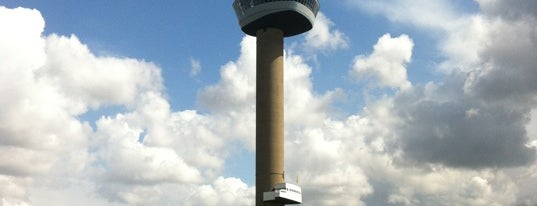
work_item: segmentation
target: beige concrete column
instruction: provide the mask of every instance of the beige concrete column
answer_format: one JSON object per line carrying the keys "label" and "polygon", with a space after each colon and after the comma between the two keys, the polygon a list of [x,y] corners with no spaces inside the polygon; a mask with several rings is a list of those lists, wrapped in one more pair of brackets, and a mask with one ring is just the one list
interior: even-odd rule
{"label": "beige concrete column", "polygon": [[284,182],[284,119],[283,92],[284,88],[283,79],[283,65],[284,61],[283,52],[283,30],[272,28],[257,30],[257,56],[256,97],[256,200],[256,206],[270,205],[271,206],[283,206],[283,204],[263,204],[263,192],[270,191],[276,183],[280,183]]}

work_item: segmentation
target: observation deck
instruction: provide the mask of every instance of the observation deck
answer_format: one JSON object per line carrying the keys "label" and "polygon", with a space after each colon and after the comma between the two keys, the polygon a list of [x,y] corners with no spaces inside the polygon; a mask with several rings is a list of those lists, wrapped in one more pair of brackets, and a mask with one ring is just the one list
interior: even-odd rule
{"label": "observation deck", "polygon": [[256,36],[256,32],[261,29],[270,27],[277,28],[283,31],[285,37],[297,35],[310,30],[313,26],[317,14],[320,8],[319,0],[235,0],[233,6],[240,25],[243,32],[252,36]]}

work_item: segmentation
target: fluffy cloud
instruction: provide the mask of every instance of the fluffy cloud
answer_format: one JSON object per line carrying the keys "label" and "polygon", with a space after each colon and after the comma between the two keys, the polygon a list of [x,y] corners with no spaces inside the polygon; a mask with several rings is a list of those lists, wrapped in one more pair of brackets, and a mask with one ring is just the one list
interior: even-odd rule
{"label": "fluffy cloud", "polygon": [[2,159],[0,166],[0,177],[5,189],[0,190],[2,204],[9,205],[27,205],[27,189],[34,181],[32,177],[37,176],[60,175],[70,175],[82,171],[88,159],[86,148],[88,135],[91,133],[91,129],[87,123],[80,122],[75,116],[85,109],[77,101],[69,98],[58,92],[57,88],[50,81],[39,74],[42,70],[47,58],[45,50],[47,40],[39,36],[44,27],[44,22],[38,11],[19,8],[11,10],[0,6],[0,28],[5,31],[0,34],[0,56],[2,60],[0,64],[0,108],[0,155]]}
{"label": "fluffy cloud", "polygon": [[221,68],[220,73],[221,78],[219,84],[208,86],[202,90],[199,95],[200,103],[215,113],[224,112],[228,110],[234,111],[243,109],[245,105],[251,106],[255,104],[255,71],[256,65],[255,61],[256,53],[256,38],[245,38],[241,43],[241,55],[236,62],[230,62],[226,64]]}
{"label": "fluffy cloud", "polygon": [[284,78],[285,86],[284,90],[285,96],[285,121],[286,127],[293,128],[300,128],[306,126],[313,126],[322,124],[323,120],[329,117],[331,103],[343,94],[342,90],[336,88],[321,95],[315,94],[313,87],[311,78],[312,68],[308,65],[306,63],[303,57],[296,55],[286,55],[285,60],[285,67]]}
{"label": "fluffy cloud", "polygon": [[285,89],[286,97],[285,101],[286,111],[285,117],[286,123],[286,170],[287,181],[291,182],[297,178],[304,181],[302,185],[305,200],[304,205],[314,205],[318,204],[327,205],[341,204],[346,205],[364,205],[360,197],[364,197],[372,192],[368,179],[358,165],[352,163],[348,158],[349,152],[355,150],[361,140],[350,142],[352,138],[346,135],[352,135],[344,123],[330,120],[330,105],[343,92],[338,89],[328,92],[323,95],[314,95],[310,78],[311,68],[304,63],[299,56],[286,56],[286,82]]}
{"label": "fluffy cloud", "polygon": [[80,43],[76,36],[66,37],[54,35],[49,35],[47,39],[46,49],[47,59],[46,63],[38,73],[42,75],[46,78],[55,79],[54,83],[65,95],[76,99],[94,108],[103,105],[123,105],[128,104],[134,101],[138,92],[143,91],[157,91],[162,89],[162,79],[160,75],[160,70],[153,64],[132,59],[121,59],[110,57],[95,57],[86,46]]}
{"label": "fluffy cloud", "polygon": [[411,61],[412,51],[414,44],[412,40],[406,35],[402,35],[398,37],[392,38],[390,34],[385,34],[380,38],[375,46],[372,54],[368,56],[358,56],[355,61],[352,73],[356,77],[361,78],[370,76],[376,78],[378,81],[379,86],[388,86],[388,87],[405,89],[411,87],[411,83],[408,81],[407,76],[406,64]]}
{"label": "fluffy cloud", "polygon": [[[447,74],[443,81],[414,86],[410,89],[398,92],[391,100],[392,106],[385,106],[395,124],[385,124],[392,135],[383,138],[386,148],[395,164],[393,170],[389,167],[379,171],[394,171],[425,177],[440,173],[445,185],[464,182],[463,186],[447,186],[460,194],[439,190],[432,191],[422,190],[417,185],[408,187],[407,178],[380,181],[365,169],[375,192],[367,202],[386,200],[393,205],[435,205],[442,201],[441,194],[448,199],[462,205],[492,205],[535,204],[535,199],[531,197],[528,184],[534,183],[535,176],[533,171],[536,155],[534,129],[534,116],[532,112],[536,106],[535,81],[535,55],[537,47],[535,40],[536,17],[534,0],[513,2],[500,0],[488,1],[477,1],[481,10],[473,14],[459,12],[451,2],[441,0],[424,2],[380,1],[347,1],[368,12],[384,16],[393,22],[402,23],[421,30],[432,31],[438,40],[439,51],[446,59],[435,68]],[[435,185],[440,181],[433,179],[420,180],[428,185]],[[405,171],[412,167],[422,168],[422,171]],[[389,179],[390,174],[380,175]],[[471,195],[480,193],[479,197]]]}
{"label": "fluffy cloud", "polygon": [[118,115],[115,119],[103,118],[97,122],[98,135],[103,135],[107,145],[98,149],[104,152],[98,153],[99,157],[96,162],[102,162],[106,181],[114,181],[126,183],[144,184],[167,183],[187,183],[191,182],[195,183],[201,181],[201,176],[197,170],[188,166],[171,148],[159,147],[147,147],[141,144],[138,140],[142,129],[131,128],[123,115]]}
{"label": "fluffy cloud", "polygon": [[190,201],[186,202],[185,205],[205,205],[209,206],[212,205],[251,205],[254,201],[255,194],[255,190],[253,187],[249,187],[240,180],[235,178],[225,178],[219,177],[213,183],[214,187],[209,185],[205,185],[201,187],[196,191],[192,195]]}
{"label": "fluffy cloud", "polygon": [[286,174],[289,182],[293,182],[296,178],[303,188],[304,200],[304,205],[365,205],[361,199],[366,196],[372,193],[372,188],[368,182],[368,178],[358,164],[355,164],[349,156],[352,152],[364,146],[361,138],[351,142],[352,136],[346,135],[355,135],[344,122],[327,120],[316,128],[305,128],[287,135],[286,148],[286,163],[287,167]]}
{"label": "fluffy cloud", "polygon": [[[525,107],[535,105],[537,98],[537,93],[534,88],[536,88],[537,72],[535,68],[537,61],[534,55],[537,51],[536,33],[537,29],[537,20],[524,18],[511,20],[501,19],[496,19],[492,17],[488,17],[483,23],[483,27],[487,28],[485,37],[487,44],[482,50],[481,54],[481,58],[478,64],[478,69],[473,70],[465,83],[466,92],[479,97],[486,101],[497,102]],[[511,38],[514,36],[518,38]]]}
{"label": "fluffy cloud", "polygon": [[310,32],[306,33],[305,38],[304,46],[308,49],[317,50],[327,51],[350,47],[349,46],[349,40],[347,36],[342,32],[338,30],[332,30],[334,23],[321,12],[317,16],[314,26]]}
{"label": "fluffy cloud", "polygon": [[[400,127],[400,141],[396,144],[402,148],[407,158],[422,162],[439,163],[455,167],[471,167],[469,168],[523,166],[533,162],[535,158],[535,153],[534,149],[526,147],[528,140],[525,129],[527,118],[524,111],[516,111],[503,106],[488,106],[480,103],[478,99],[465,95],[462,89],[463,82],[455,80],[438,86],[432,84],[416,87],[410,92],[404,92],[399,94],[395,101],[398,106],[394,110],[403,123]],[[448,97],[434,98],[441,95],[460,94],[457,98]]]}
{"label": "fluffy cloud", "polygon": [[[216,130],[218,134],[225,135],[231,139],[237,139],[246,144],[249,151],[255,148],[255,131],[255,49],[255,38],[245,37],[241,43],[241,56],[235,61],[228,62],[220,70],[220,80],[217,84],[208,86],[202,89],[198,95],[198,103],[211,112],[214,122],[208,125]],[[184,131],[190,130],[187,126]]]}
{"label": "fluffy cloud", "polygon": [[[216,191],[213,199],[219,199],[230,204],[229,191],[237,194],[233,197],[247,205],[253,198],[250,189],[238,179],[218,178],[227,152],[222,148],[226,139],[220,140],[211,127],[217,122],[193,111],[171,112],[167,101],[164,97],[160,69],[151,63],[133,59],[96,56],[73,35],[68,37],[56,35],[41,36],[45,22],[38,11],[23,8],[11,9],[0,7],[0,27],[7,32],[0,34],[0,93],[0,155],[2,159],[0,166],[0,205],[40,205],[44,204],[69,205],[74,202],[69,198],[53,199],[61,194],[71,194],[75,197],[83,197],[84,204],[115,205],[168,205],[172,202],[183,202],[190,197],[189,191],[204,189]],[[122,107],[124,111],[112,116],[102,116],[93,126],[81,115],[110,106]],[[191,205],[206,205],[203,203],[194,203]],[[149,195],[156,198],[145,198]]]}
{"label": "fluffy cloud", "polygon": [[[439,51],[447,57],[441,67],[449,68],[443,81],[411,86],[406,76],[406,66],[412,55],[413,43],[409,36],[391,37],[387,35],[380,38],[371,55],[355,58],[353,72],[371,75],[383,86],[402,88],[395,95],[380,97],[367,103],[363,109],[348,117],[335,116],[329,108],[344,91],[338,88],[322,94],[315,93],[312,81],[312,70],[305,59],[291,51],[285,52],[286,176],[289,183],[297,179],[303,189],[305,205],[441,205],[447,202],[453,205],[497,205],[532,204],[536,202],[534,189],[536,181],[535,146],[535,68],[535,24],[534,13],[517,4],[511,5],[498,1],[480,1],[484,14],[464,17],[448,27],[440,25],[455,16],[448,1],[432,1],[413,3],[398,1],[358,1],[397,22],[405,22],[418,27],[448,31],[439,40]],[[172,111],[163,91],[160,69],[151,63],[133,59],[95,56],[76,36],[42,35],[44,21],[37,10],[0,8],[0,39],[0,66],[0,201],[1,205],[70,205],[80,202],[87,205],[220,205],[252,205],[255,190],[236,178],[221,176],[232,149],[225,145],[239,145],[253,151],[255,123],[255,39],[246,36],[241,43],[241,56],[220,68],[220,81],[200,90],[197,100],[205,111]],[[110,106],[122,107],[116,114],[102,117],[96,122],[85,122],[83,115]],[[330,20],[319,18],[325,29],[317,35],[332,34]],[[500,4],[507,10],[527,11],[526,15],[513,15],[501,9]],[[506,42],[515,34],[520,36],[512,44],[491,42]],[[343,48],[325,43],[320,50]],[[428,18],[414,18],[423,10]],[[402,75],[386,75],[383,68]],[[445,8],[441,13],[432,15],[437,7]],[[457,51],[469,53],[457,57]]]}
{"label": "fluffy cloud", "polygon": [[[418,161],[442,163],[453,166],[474,167],[486,167],[523,166],[532,163],[535,158],[535,149],[526,146],[530,140],[525,129],[531,108],[535,106],[535,76],[535,55],[537,48],[535,41],[535,30],[537,22],[531,13],[517,17],[504,18],[504,14],[509,13],[511,9],[519,10],[520,5],[505,6],[503,1],[482,1],[484,13],[470,17],[465,20],[469,24],[464,24],[459,27],[454,27],[443,45],[448,57],[446,65],[455,66],[454,62],[459,62],[459,68],[451,69],[451,75],[441,85],[431,84],[414,90],[415,94],[401,93],[397,99],[399,113],[406,125],[402,127],[400,145],[408,156]],[[464,60],[455,55],[456,51],[468,52],[472,53],[470,61]],[[498,5],[504,5],[502,13]],[[491,8],[497,8],[491,13]]]}

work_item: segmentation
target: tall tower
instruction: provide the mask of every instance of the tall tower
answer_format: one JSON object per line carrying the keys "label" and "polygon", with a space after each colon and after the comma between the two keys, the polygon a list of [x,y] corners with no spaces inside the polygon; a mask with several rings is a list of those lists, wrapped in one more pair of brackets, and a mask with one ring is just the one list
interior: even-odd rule
{"label": "tall tower", "polygon": [[283,49],[284,37],[294,36],[305,32],[311,29],[320,6],[318,0],[235,0],[233,6],[240,24],[242,31],[249,35],[257,37],[256,92],[256,206],[268,205],[273,206],[282,206],[286,204],[297,204],[302,202],[301,191],[299,187],[285,183],[284,174],[284,144],[283,67],[284,60],[283,55]]}

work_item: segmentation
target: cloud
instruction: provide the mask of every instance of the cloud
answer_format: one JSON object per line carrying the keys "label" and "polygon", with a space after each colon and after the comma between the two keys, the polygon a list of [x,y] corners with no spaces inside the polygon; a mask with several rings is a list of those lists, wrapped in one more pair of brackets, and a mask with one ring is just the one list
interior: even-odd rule
{"label": "cloud", "polygon": [[331,103],[343,95],[343,91],[337,88],[329,91],[323,94],[316,94],[314,90],[311,77],[312,73],[312,69],[301,56],[289,54],[293,52],[287,52],[284,65],[285,67],[284,75],[285,111],[285,123],[287,127],[298,127],[318,125],[321,124],[324,119],[328,118],[331,111]]}
{"label": "cloud", "polygon": [[240,180],[235,178],[227,178],[219,177],[214,181],[213,186],[209,185],[205,185],[199,188],[191,197],[190,201],[187,202],[186,205],[208,205],[206,206],[215,205],[252,205],[255,201],[255,187],[249,187],[244,183]]}
{"label": "cloud", "polygon": [[55,79],[54,84],[66,95],[70,97],[74,97],[88,105],[95,108],[100,106],[124,104],[132,103],[139,91],[152,90],[157,91],[162,89],[162,79],[160,75],[160,71],[154,64],[131,59],[122,59],[111,57],[97,57],[73,35],[69,37],[55,35],[51,35],[46,38],[47,42],[46,46],[47,60],[46,64],[36,73],[46,78]]}
{"label": "cloud", "polygon": [[476,0],[479,4],[482,10],[489,15],[496,16],[500,16],[504,17],[508,19],[525,17],[526,16],[530,16],[537,17],[537,2],[530,0],[523,0],[512,2],[501,0]]}
{"label": "cloud", "polygon": [[181,159],[173,149],[164,147],[146,147],[138,141],[142,129],[131,128],[123,115],[118,115],[115,119],[107,118],[101,118],[97,123],[98,135],[103,135],[107,143],[98,149],[103,151],[98,153],[99,159],[96,160],[105,166],[101,167],[104,171],[103,177],[109,182],[117,182],[129,184],[145,184],[168,183],[195,183],[203,181],[198,170],[186,164],[182,158]]}
{"label": "cloud", "polygon": [[[249,37],[245,37],[241,42],[241,54],[236,61],[231,61],[222,66],[220,70],[220,80],[218,83],[204,87],[198,94],[198,103],[212,114],[207,126],[215,129],[215,134],[224,135],[230,139],[238,140],[247,146],[247,149],[254,150],[255,146],[255,110],[255,42],[255,38]],[[190,127],[186,127],[182,130],[189,131]]]}
{"label": "cloud", "polygon": [[[244,189],[245,193],[237,197],[249,202],[251,188],[242,188],[245,184],[238,179],[218,178],[227,152],[223,145],[232,139],[220,138],[216,132],[222,131],[213,128],[224,128],[218,122],[219,118],[211,119],[194,111],[170,111],[170,106],[163,93],[163,82],[159,68],[152,63],[134,59],[96,56],[74,35],[67,37],[54,34],[43,36],[44,22],[39,11],[21,8],[12,9],[0,7],[0,29],[7,31],[0,34],[0,92],[0,154],[2,158],[0,162],[0,205],[38,205],[42,202],[58,205],[73,203],[67,198],[56,200],[48,198],[69,194],[84,196],[85,204],[114,205],[165,205],[171,202],[181,202],[189,198],[189,191],[199,188],[215,187],[217,198],[228,193],[228,188]],[[94,125],[86,121],[84,115],[111,106],[122,108],[112,116],[102,116]],[[156,198],[147,198],[148,194]]]}
{"label": "cloud", "polygon": [[[534,54],[537,52],[536,30],[537,26],[537,20],[523,18],[510,20],[502,19],[485,18],[482,27],[486,28],[486,34],[484,42],[487,42],[480,53],[480,60],[477,65],[477,69],[471,71],[469,77],[465,83],[465,92],[477,96],[485,101],[504,103],[509,103],[515,106],[526,107],[535,105],[537,98],[537,92],[533,89],[537,87],[537,72],[535,68],[537,61]],[[518,38],[511,38],[514,36]]]}
{"label": "cloud", "polygon": [[71,175],[82,171],[89,155],[86,154],[87,138],[92,131],[87,123],[81,122],[75,117],[86,107],[76,100],[67,97],[58,91],[57,87],[40,74],[47,60],[46,48],[47,40],[40,36],[44,26],[44,21],[38,11],[20,8],[14,9],[8,9],[0,6],[0,29],[7,31],[0,34],[0,93],[0,152],[2,159],[0,166],[0,180],[5,187],[0,192],[2,204],[7,205],[28,205],[28,189],[34,181],[33,177],[37,176],[60,175]]}
{"label": "cloud", "polygon": [[[152,63],[134,59],[96,56],[76,36],[42,35],[44,21],[38,11],[26,9],[8,9],[0,7],[0,18],[0,52],[0,75],[0,157],[11,157],[0,162],[0,205],[39,205],[44,202],[56,205],[73,205],[73,198],[87,205],[174,205],[178,202],[188,205],[252,205],[255,189],[237,178],[221,176],[234,144],[254,151],[255,111],[255,39],[246,36],[242,41],[240,57],[221,66],[219,82],[201,89],[197,99],[203,110],[172,111],[165,97],[160,69]],[[347,91],[337,88],[321,94],[315,93],[311,68],[303,57],[290,50],[285,53],[286,177],[290,183],[297,179],[303,189],[305,205],[441,205],[448,201],[454,205],[511,205],[520,203],[535,204],[534,189],[536,174],[534,138],[535,109],[532,65],[535,43],[531,41],[535,21],[527,15],[506,19],[497,12],[469,17],[455,26],[443,29],[448,32],[438,43],[447,60],[461,68],[452,68],[441,81],[407,87],[393,94],[367,102],[363,109],[345,117],[334,115],[330,107]],[[386,35],[381,37],[371,54],[357,57],[363,61],[361,74],[373,75],[381,86],[401,88],[410,83],[406,75],[406,65],[412,57],[413,41],[407,36],[393,37]],[[452,5],[442,1],[420,2],[424,5],[396,2],[392,7],[385,1],[367,2],[384,6],[382,15],[397,15],[393,11],[403,5],[413,8],[434,8],[440,5]],[[84,115],[110,106],[121,107],[115,114],[103,116],[95,122],[86,122]],[[431,28],[455,12],[451,10],[426,22],[409,22],[415,26]],[[382,64],[390,65],[390,69],[404,74],[391,79],[379,69]],[[521,35],[512,45],[486,43],[507,40],[514,34]],[[453,55],[465,49],[471,50],[468,61]],[[405,8],[396,21],[413,21]],[[460,43],[448,49],[449,41]],[[492,79],[506,85],[491,85]]]}
{"label": "cloud", "polygon": [[[536,149],[530,145],[535,139],[529,121],[534,119],[530,112],[536,107],[535,96],[535,69],[535,28],[536,21],[533,2],[525,1],[515,2],[498,0],[494,1],[478,1],[481,10],[474,14],[459,12],[452,3],[445,1],[414,2],[360,1],[349,1],[365,11],[384,16],[395,23],[402,23],[421,30],[426,29],[437,35],[439,51],[445,58],[436,69],[445,72],[445,78],[438,82],[431,82],[398,92],[393,98],[388,98],[392,106],[384,106],[393,120],[390,124],[383,124],[390,132],[383,138],[387,151],[393,154],[386,158],[393,160],[396,168],[386,167],[375,172],[393,171],[376,178],[376,174],[365,171],[375,191],[374,196],[397,205],[433,205],[442,202],[441,194],[448,199],[464,205],[491,205],[534,204],[535,200],[528,192],[520,192],[530,190],[525,182],[532,182],[535,178],[531,168],[535,167]],[[421,190],[422,186],[405,187],[407,178],[379,181],[400,173],[416,175],[421,174],[420,181],[428,185],[440,184],[455,191],[459,190],[459,194],[440,190],[433,191]],[[422,179],[436,173],[446,180],[442,183],[434,179]],[[449,185],[454,182],[465,182],[463,187]],[[422,171],[405,171],[410,168],[423,168]],[[445,9],[433,9],[438,6]],[[367,116],[369,120],[375,116]]]}
{"label": "cloud", "polygon": [[470,70],[478,60],[482,45],[487,44],[478,37],[483,36],[483,28],[480,23],[482,19],[471,14],[473,13],[458,11],[455,2],[443,0],[436,0],[430,1],[426,0],[410,1],[399,0],[391,1],[383,0],[379,1],[361,0],[346,0],[348,4],[367,13],[383,16],[390,21],[396,24],[401,24],[423,31],[427,34],[438,40],[440,55],[445,58],[445,61],[439,63],[438,70],[448,74],[454,70]]}
{"label": "cloud", "polygon": [[412,40],[406,35],[402,35],[398,37],[392,38],[390,34],[385,34],[380,38],[375,46],[372,54],[368,56],[360,56],[356,57],[351,74],[360,79],[371,76],[378,80],[378,86],[387,86],[389,87],[404,89],[411,87],[411,83],[408,81],[407,76],[406,64],[411,61],[412,51],[414,44]]}
{"label": "cloud", "polygon": [[[443,164],[452,167],[468,167],[472,168],[491,167],[508,167],[525,166],[533,163],[535,158],[535,149],[526,147],[529,140],[525,127],[530,109],[535,106],[535,87],[535,55],[537,47],[534,40],[535,18],[527,18],[533,14],[523,15],[519,18],[503,18],[504,12],[486,12],[501,1],[480,2],[485,12],[472,15],[466,15],[456,11],[455,7],[444,1],[433,1],[424,4],[395,2],[389,5],[382,1],[375,3],[365,3],[365,6],[386,5],[380,13],[393,21],[407,23],[418,28],[432,28],[445,33],[439,41],[440,50],[446,56],[446,60],[440,64],[439,69],[447,72],[444,81],[437,83],[430,83],[399,92],[395,97],[393,110],[401,123],[397,128],[399,139],[392,145],[403,150],[404,159],[411,161]],[[404,16],[422,15],[432,8],[440,5],[445,5],[438,18],[457,16],[455,23],[445,27],[433,18],[428,25]],[[408,9],[401,10],[401,15],[390,12],[394,9],[402,9],[401,5]],[[519,4],[504,7],[504,10],[518,9]],[[419,8],[420,13],[412,14],[413,8]]]}
{"label": "cloud", "polygon": [[524,166],[533,162],[535,158],[535,150],[525,146],[528,140],[525,129],[527,118],[524,111],[514,111],[503,105],[491,107],[486,105],[480,104],[478,99],[463,95],[455,99],[437,99],[433,96],[440,95],[462,93],[461,80],[450,82],[437,86],[430,85],[416,87],[412,92],[399,94],[395,101],[398,106],[395,110],[402,123],[399,131],[400,139],[397,144],[402,148],[406,157],[419,162],[440,163],[448,166],[473,168],[490,167],[503,167]]}
{"label": "cloud", "polygon": [[530,144],[534,146],[532,147],[537,147],[537,110],[535,109],[534,108],[531,112],[530,118],[530,122],[526,125],[526,129],[528,133],[528,137],[529,137],[534,140]]}
{"label": "cloud", "polygon": [[305,38],[304,47],[308,49],[315,50],[328,51],[347,48],[349,47],[349,38],[343,33],[337,29],[333,30],[334,23],[327,17],[321,12],[317,16],[314,26],[311,31],[306,33]]}
{"label": "cloud", "polygon": [[241,55],[236,62],[229,62],[223,66],[220,71],[221,81],[215,85],[206,86],[198,95],[199,101],[201,105],[206,107],[212,111],[218,113],[227,110],[235,111],[250,107],[255,104],[255,57],[256,55],[255,38],[244,38],[241,44]]}
{"label": "cloud", "polygon": [[[443,45],[458,42],[455,47],[448,47],[448,65],[454,66],[453,62],[459,62],[460,68],[454,68],[443,84],[421,88],[416,94],[402,94],[398,97],[406,100],[398,101],[400,111],[407,125],[403,127],[401,143],[407,156],[418,161],[435,162],[457,167],[507,167],[532,165],[535,159],[535,149],[526,146],[531,139],[527,134],[526,127],[531,109],[536,106],[535,79],[535,60],[534,55],[537,51],[537,45],[535,41],[535,26],[537,22],[535,18],[527,18],[534,14],[504,17],[513,9],[518,10],[520,5],[516,4],[508,6],[500,1],[480,2],[485,12],[468,18],[464,26],[453,28],[452,34]],[[453,55],[457,51],[472,51],[472,61],[465,61]],[[503,9],[496,8],[495,12],[488,12],[489,8],[504,4]],[[468,111],[474,111],[471,118],[467,118]],[[464,42],[478,42],[478,44],[468,44]],[[476,32],[479,35],[468,35]],[[465,35],[459,35],[468,31]]]}
{"label": "cloud", "polygon": [[[0,64],[0,86],[1,96],[0,105],[2,109],[0,113],[0,153],[4,157],[15,155],[11,159],[0,162],[0,173],[20,177],[46,174],[59,163],[66,163],[66,169],[80,170],[81,165],[77,161],[84,160],[85,153],[84,149],[87,143],[86,138],[91,131],[88,124],[78,121],[74,115],[80,114],[84,107],[77,101],[66,97],[57,91],[57,88],[39,74],[47,60],[45,50],[46,40],[40,37],[40,33],[43,29],[44,22],[38,11],[18,8],[10,10],[0,6],[0,27],[7,31],[0,34],[1,55],[3,60]],[[12,24],[13,20],[5,19],[20,19],[23,24],[19,25]],[[79,156],[69,156],[70,152]]]}
{"label": "cloud", "polygon": [[[520,202],[534,201],[531,196],[530,187],[535,177],[531,169],[535,167],[535,149],[526,145],[533,140],[524,131],[528,124],[528,110],[534,104],[530,101],[510,102],[511,96],[501,96],[497,99],[485,98],[474,83],[482,80],[487,76],[471,74],[478,71],[488,71],[484,59],[490,48],[488,43],[492,33],[488,24],[495,21],[492,17],[476,15],[459,15],[447,1],[435,1],[430,3],[416,4],[399,2],[385,11],[393,11],[407,4],[409,12],[392,18],[398,22],[410,21],[409,25],[446,32],[438,43],[447,63],[439,65],[450,67],[442,81],[413,86],[397,91],[394,96],[388,96],[368,103],[364,109],[349,117],[337,118],[330,113],[330,106],[341,91],[336,89],[321,95],[315,94],[311,79],[311,69],[301,57],[290,52],[286,56],[286,174],[288,182],[298,178],[304,190],[305,205],[311,205],[315,202],[325,205],[341,204],[356,205],[430,205],[438,205],[448,200],[454,204],[467,205],[510,205]],[[254,46],[253,39],[245,38],[242,43],[242,53],[237,61],[226,64],[221,71],[222,80],[215,85],[208,87],[199,94],[201,98],[214,113],[236,115],[240,110],[253,112]],[[363,56],[363,60],[379,59],[385,62],[393,62],[395,67],[406,74],[405,64],[411,60],[413,44],[411,38],[383,36],[370,56]],[[400,87],[409,82],[406,76],[398,75],[394,84],[387,80],[389,75],[374,75],[382,86]],[[415,22],[410,11],[428,12],[432,19],[423,18]],[[448,9],[434,17],[431,8],[444,7]],[[369,73],[378,72],[378,65],[370,66]],[[531,82],[521,79],[521,84],[531,86]],[[445,25],[452,17],[456,19],[454,24]],[[532,92],[524,92],[523,97],[531,98]],[[529,32],[522,32],[524,39],[531,37]],[[396,15],[396,12],[386,12],[385,15]],[[451,47],[447,47],[451,42],[458,43]],[[509,61],[520,62],[518,58]]]}
{"label": "cloud", "polygon": [[456,24],[461,15],[457,12],[452,3],[452,2],[444,0],[420,0],[409,2],[411,1],[399,0],[381,0],[377,1],[365,0],[346,0],[347,3],[365,12],[377,15],[381,15],[394,22],[413,25],[427,29],[446,29]]}
{"label": "cloud", "polygon": [[372,193],[373,191],[369,183],[369,179],[360,166],[349,159],[349,155],[355,150],[359,149],[363,144],[360,139],[353,141],[349,141],[350,135],[356,134],[349,131],[348,125],[342,122],[325,120],[324,123],[316,127],[308,127],[291,133],[286,136],[286,175],[287,181],[292,182],[298,178],[298,183],[303,190],[304,205],[365,205],[362,198]]}
{"label": "cloud", "polygon": [[196,59],[192,58],[190,58],[190,62],[191,66],[190,75],[192,77],[194,77],[200,74],[202,68],[201,65],[200,61]]}
{"label": "cloud", "polygon": [[[251,205],[253,188],[247,186],[239,179],[222,177],[221,174],[230,149],[224,146],[236,142],[253,151],[255,123],[255,39],[247,37],[243,40],[241,56],[236,60],[221,67],[221,80],[217,84],[201,89],[198,100],[210,113],[204,114],[192,110],[172,111],[162,92],[163,86],[160,69],[151,63],[133,59],[95,56],[74,34],[68,37],[57,35],[41,36],[44,24],[42,17],[34,10],[20,9],[15,10],[3,9],[1,14],[30,13],[33,18],[27,25],[30,30],[36,26],[40,28],[29,36],[14,34],[8,37],[2,35],[1,42],[5,45],[19,39],[22,46],[28,37],[39,43],[28,45],[27,50],[17,50],[18,44],[10,44],[2,49],[2,54],[12,55],[12,61],[2,61],[2,78],[11,75],[25,77],[20,79],[4,78],[3,88],[12,88],[2,96],[2,110],[2,154],[17,155],[10,161],[2,161],[0,168],[4,184],[10,186],[1,193],[3,204],[27,204],[63,193],[95,196],[90,201],[101,204],[110,200],[115,204],[144,205],[166,205],[172,202],[187,202],[191,205],[210,205],[217,202],[232,205]],[[329,105],[341,92],[336,89],[320,96],[314,93],[310,75],[312,70],[299,55],[286,55],[286,93],[291,97],[286,102],[286,119],[290,128],[303,128],[312,125],[322,125],[329,113]],[[361,170],[354,166],[325,171],[306,187],[304,191],[316,191],[318,187],[335,178],[350,179],[333,183],[330,188],[344,187],[348,190],[357,186],[366,188],[344,198],[352,202],[360,203],[355,197],[368,194],[367,180],[363,175],[355,176]],[[80,120],[83,114],[109,106],[118,106],[125,109],[112,116],[102,116],[94,125]],[[35,61],[15,61],[22,55],[35,53]],[[64,188],[54,187],[49,185],[72,185]],[[324,141],[313,141],[312,144],[324,144]],[[55,202],[68,205],[69,200]],[[5,23],[4,28],[16,27]],[[19,18],[8,15],[8,19]],[[86,191],[81,194],[74,191]]]}

